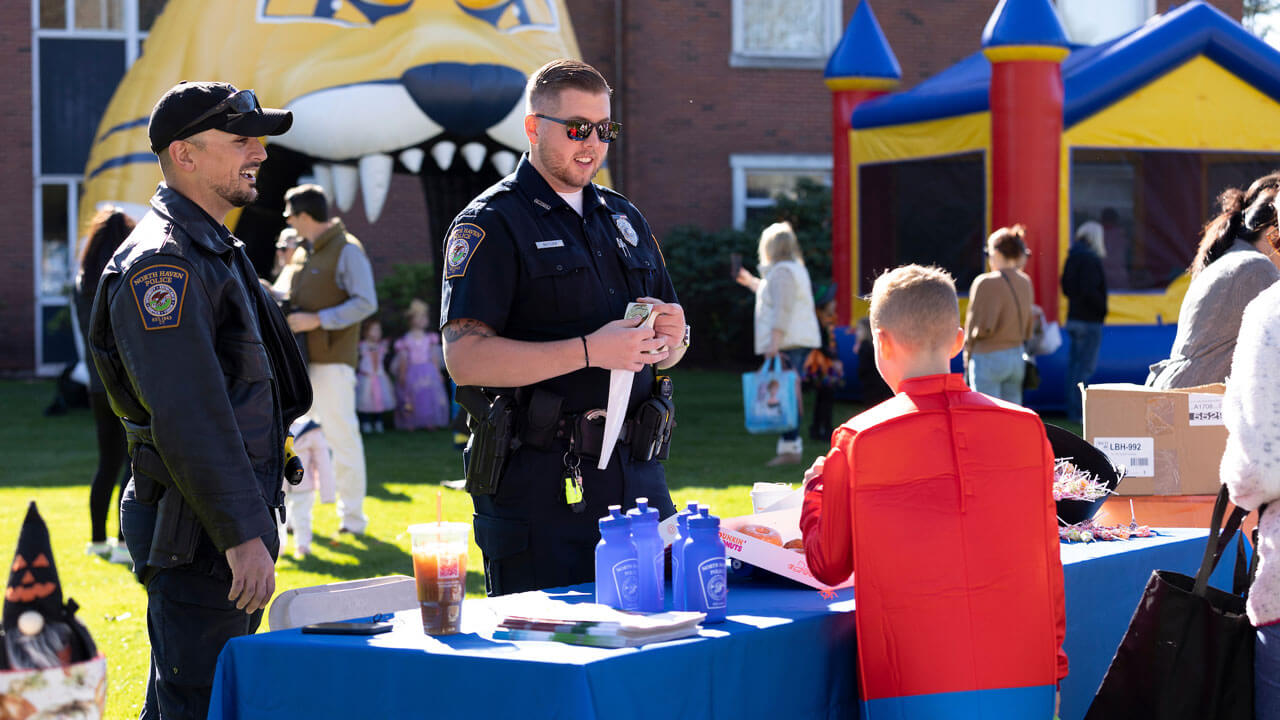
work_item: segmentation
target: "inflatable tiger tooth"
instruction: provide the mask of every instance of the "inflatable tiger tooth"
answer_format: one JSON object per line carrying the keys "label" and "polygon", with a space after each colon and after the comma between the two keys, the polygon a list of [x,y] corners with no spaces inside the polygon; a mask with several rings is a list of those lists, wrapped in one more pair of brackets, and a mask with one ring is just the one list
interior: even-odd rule
{"label": "inflatable tiger tooth", "polygon": [[413,173],[425,161],[447,165],[457,153],[473,170],[490,161],[501,174],[509,171],[524,146],[522,92],[527,75],[553,57],[580,57],[564,0],[240,0],[171,0],[153,26],[140,58],[121,81],[102,119],[86,165],[80,216],[86,223],[97,207],[110,202],[140,216],[161,177],[148,143],[147,124],[152,107],[164,91],[181,80],[216,80],[254,89],[262,104],[294,111],[292,130],[272,142],[312,159],[316,177],[331,187],[340,208],[348,210],[361,190],[367,217],[377,220],[396,160]]}

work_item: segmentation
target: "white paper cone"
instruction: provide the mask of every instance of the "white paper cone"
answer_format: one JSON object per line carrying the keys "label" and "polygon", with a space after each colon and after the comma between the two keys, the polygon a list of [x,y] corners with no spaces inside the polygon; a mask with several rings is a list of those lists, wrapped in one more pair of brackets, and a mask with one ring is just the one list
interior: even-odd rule
{"label": "white paper cone", "polygon": [[626,412],[635,372],[626,370],[611,370],[609,394],[600,456],[597,467],[600,471],[606,468],[618,439]]}

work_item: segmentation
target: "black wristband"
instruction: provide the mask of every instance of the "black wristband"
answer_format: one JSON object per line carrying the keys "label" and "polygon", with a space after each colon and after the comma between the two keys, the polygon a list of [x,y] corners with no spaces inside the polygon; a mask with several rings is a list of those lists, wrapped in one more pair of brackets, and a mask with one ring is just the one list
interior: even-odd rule
{"label": "black wristband", "polygon": [[585,367],[587,368],[591,367],[590,362],[585,335],[580,337],[583,346]]}

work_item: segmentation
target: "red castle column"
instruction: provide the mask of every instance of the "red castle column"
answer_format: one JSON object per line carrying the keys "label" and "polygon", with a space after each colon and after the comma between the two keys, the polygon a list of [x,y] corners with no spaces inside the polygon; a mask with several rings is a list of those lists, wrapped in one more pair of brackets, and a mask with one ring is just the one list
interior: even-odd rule
{"label": "red castle column", "polygon": [[832,176],[832,275],[838,286],[837,299],[838,322],[843,325],[850,324],[852,299],[858,292],[858,278],[853,277],[851,250],[851,209],[855,199],[851,197],[851,174],[853,170],[850,155],[849,136],[853,111],[862,103],[885,94],[895,88],[900,82],[901,70],[867,0],[863,0],[857,8],[840,42],[830,57],[824,73],[824,82],[832,92],[833,171]]}
{"label": "red castle column", "polygon": [[1027,227],[1027,240],[1032,253],[1027,269],[1034,285],[1035,299],[1049,321],[1058,321],[1060,160],[1063,119],[1063,90],[1060,63],[1069,54],[1065,33],[1048,0],[1001,0],[983,32],[983,51],[992,65],[989,98],[991,121],[991,230],[1020,223]]}

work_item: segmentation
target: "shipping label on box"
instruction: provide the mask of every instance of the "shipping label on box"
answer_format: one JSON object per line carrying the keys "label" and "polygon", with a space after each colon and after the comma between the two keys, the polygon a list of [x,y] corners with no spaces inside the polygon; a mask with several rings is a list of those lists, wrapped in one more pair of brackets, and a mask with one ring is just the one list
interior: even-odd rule
{"label": "shipping label on box", "polygon": [[1220,483],[1218,473],[1227,434],[1221,420],[1222,384],[1179,389],[1163,390],[1132,384],[1099,384],[1086,387],[1084,393],[1084,435],[1087,440],[1107,453],[1114,463],[1125,467],[1126,475],[1115,492],[1121,495],[1207,495],[1216,493]]}
{"label": "shipping label on box", "polygon": [[1092,444],[1106,454],[1112,463],[1121,469],[1125,477],[1154,477],[1155,456],[1154,451],[1154,440],[1150,437],[1099,437],[1093,439]]}
{"label": "shipping label on box", "polygon": [[1222,413],[1222,395],[1199,393],[1188,393],[1189,426],[1223,426]]}

